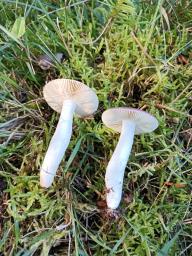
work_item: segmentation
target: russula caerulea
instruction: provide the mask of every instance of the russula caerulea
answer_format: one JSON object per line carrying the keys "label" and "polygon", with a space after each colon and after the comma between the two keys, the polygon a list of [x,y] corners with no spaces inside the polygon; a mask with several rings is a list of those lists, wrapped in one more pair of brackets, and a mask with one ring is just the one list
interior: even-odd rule
{"label": "russula caerulea", "polygon": [[157,119],[148,113],[143,111],[131,108],[123,108],[114,108],[106,110],[102,115],[102,120],[105,125],[110,128],[116,131],[121,133],[118,143],[106,169],[105,182],[107,194],[106,196],[107,204],[108,208],[112,209],[116,209],[118,207],[121,200],[122,193],[122,189],[124,173],[131,150],[135,134],[139,134],[152,132],[154,130],[158,127],[158,123]]}
{"label": "russula caerulea", "polygon": [[80,117],[84,117],[92,115],[96,111],[98,107],[98,99],[94,91],[90,88],[84,84],[78,81],[66,79],[57,79],[51,81],[45,85],[43,91],[44,97],[50,107],[61,114],[54,134],[51,140],[43,162],[40,172],[40,185],[47,188],[52,184],[54,177],[68,145],[70,141],[72,130],[73,115],[75,114]]}

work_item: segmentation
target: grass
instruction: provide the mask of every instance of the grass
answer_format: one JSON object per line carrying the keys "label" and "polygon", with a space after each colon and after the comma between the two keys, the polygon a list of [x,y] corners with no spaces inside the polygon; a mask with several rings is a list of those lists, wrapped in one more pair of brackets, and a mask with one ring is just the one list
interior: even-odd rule
{"label": "grass", "polygon": [[[1,0],[0,5],[0,102],[1,109],[0,120],[0,195],[0,247],[1,255],[25,256],[30,255],[113,255],[145,256],[191,255],[192,218],[191,214],[192,134],[191,126],[192,122],[192,57],[191,53],[192,31],[192,1],[115,1],[111,0],[97,1],[92,0],[82,1],[23,1]],[[69,78],[82,81],[95,89],[100,101],[99,108],[93,118],[84,120],[75,117],[72,138],[64,159],[59,169],[53,186],[46,190],[39,187],[39,169],[58,120],[58,116],[43,99],[42,90],[45,83],[59,77]],[[116,217],[111,217],[106,213],[104,175],[107,164],[118,140],[119,135],[106,128],[101,122],[101,115],[104,110],[117,106],[127,106],[141,108],[156,116],[159,122],[159,128],[151,134],[136,136],[131,156],[125,173],[123,198]],[[47,70],[41,70],[37,63],[37,58],[42,54],[46,54],[53,59],[54,66]],[[22,36],[10,32],[17,17],[24,17],[25,25]],[[58,63],[54,57],[57,51],[65,54],[64,63]]]}

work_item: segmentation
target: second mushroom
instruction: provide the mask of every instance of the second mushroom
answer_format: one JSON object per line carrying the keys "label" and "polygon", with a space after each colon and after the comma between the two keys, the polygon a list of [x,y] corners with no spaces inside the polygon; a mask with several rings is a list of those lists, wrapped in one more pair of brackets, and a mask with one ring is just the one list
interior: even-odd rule
{"label": "second mushroom", "polygon": [[139,134],[152,132],[154,130],[158,127],[158,123],[157,119],[148,113],[143,111],[131,108],[113,108],[105,111],[102,115],[102,120],[105,125],[110,128],[116,131],[121,133],[118,143],[112,156],[109,162],[106,170],[105,181],[106,189],[107,193],[106,198],[108,208],[115,209],[119,206],[121,199],[124,173],[127,163],[132,147],[134,136],[134,134]]}
{"label": "second mushroom", "polygon": [[46,84],[43,90],[44,97],[47,102],[51,108],[60,113],[60,117],[54,134],[51,140],[43,162],[40,172],[40,185],[47,188],[52,184],[54,177],[68,145],[70,141],[72,130],[73,115],[75,114],[80,117],[84,117],[92,115],[96,111],[98,107],[98,99],[94,91],[90,88],[82,83],[78,81],[66,79],[57,79],[53,80]]}

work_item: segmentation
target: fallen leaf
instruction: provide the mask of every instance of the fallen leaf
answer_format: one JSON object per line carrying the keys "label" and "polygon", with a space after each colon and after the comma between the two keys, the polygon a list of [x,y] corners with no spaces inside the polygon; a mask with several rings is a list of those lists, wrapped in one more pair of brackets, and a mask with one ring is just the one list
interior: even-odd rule
{"label": "fallen leaf", "polygon": [[173,186],[177,188],[183,188],[187,185],[186,184],[178,183],[169,182],[165,182],[164,185],[165,186],[169,187]]}
{"label": "fallen leaf", "polygon": [[181,54],[177,57],[177,61],[180,65],[181,64],[185,65],[189,63],[188,59],[183,55]]}
{"label": "fallen leaf", "polygon": [[178,188],[183,188],[187,185],[185,184],[177,183],[179,184],[175,184],[175,187]]}
{"label": "fallen leaf", "polygon": [[170,29],[170,25],[168,16],[166,11],[161,5],[160,10],[160,11],[166,22],[168,29],[169,31]]}
{"label": "fallen leaf", "polygon": [[173,182],[164,182],[164,186],[173,186]]}
{"label": "fallen leaf", "polygon": [[124,202],[128,204],[132,202],[133,198],[132,194],[128,193],[125,194],[123,200],[124,198]]}

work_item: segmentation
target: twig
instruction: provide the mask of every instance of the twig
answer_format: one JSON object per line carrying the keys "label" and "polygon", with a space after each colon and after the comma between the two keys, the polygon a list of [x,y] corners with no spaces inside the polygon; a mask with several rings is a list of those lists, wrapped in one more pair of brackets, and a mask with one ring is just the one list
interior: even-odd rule
{"label": "twig", "polygon": [[192,118],[192,115],[182,112],[179,111],[171,108],[167,106],[157,103],[158,104],[155,104],[156,107],[161,109],[165,109],[171,112],[174,112],[184,116],[186,116],[190,118]]}

